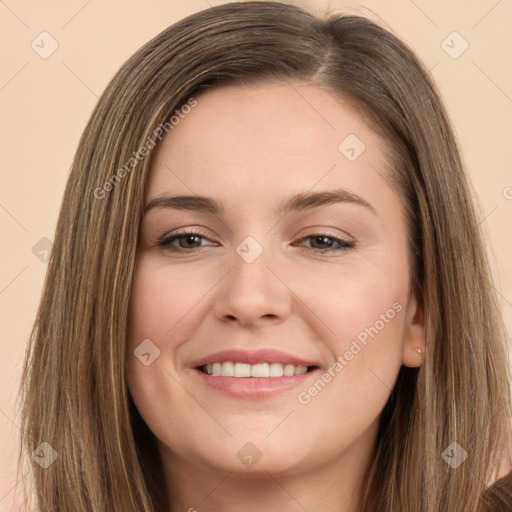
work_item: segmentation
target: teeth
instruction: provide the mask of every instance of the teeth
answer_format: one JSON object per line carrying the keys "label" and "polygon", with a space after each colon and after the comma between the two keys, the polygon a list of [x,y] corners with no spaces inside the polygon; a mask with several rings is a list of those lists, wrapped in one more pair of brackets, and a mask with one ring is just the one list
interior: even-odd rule
{"label": "teeth", "polygon": [[307,372],[307,367],[303,366],[299,366],[295,368],[295,375],[299,375],[303,374]]}
{"label": "teeth", "polygon": [[283,369],[284,375],[285,376],[291,376],[295,375],[295,368],[293,365],[289,364],[287,365],[285,365]]}
{"label": "teeth", "polygon": [[272,377],[280,377],[284,375],[283,366],[282,364],[276,363],[271,363],[269,366],[269,376]]}
{"label": "teeth", "polygon": [[[250,377],[251,375],[251,365],[242,363],[235,363],[234,366],[234,377]],[[216,376],[215,372],[213,375]]]}
{"label": "teeth", "polygon": [[220,372],[221,372],[221,376],[230,377],[234,376],[234,367],[233,363],[229,362],[226,362],[221,365],[222,366]]}
{"label": "teeth", "polygon": [[269,364],[267,363],[263,363],[259,364],[251,365],[250,369],[250,373],[251,377],[269,377],[270,375]]}
{"label": "teeth", "polygon": [[257,378],[264,377],[286,377],[303,374],[307,372],[307,366],[295,366],[290,364],[284,365],[277,363],[260,363],[252,365],[243,363],[224,362],[222,363],[215,363],[206,365],[206,373],[213,376],[234,377],[253,377]]}

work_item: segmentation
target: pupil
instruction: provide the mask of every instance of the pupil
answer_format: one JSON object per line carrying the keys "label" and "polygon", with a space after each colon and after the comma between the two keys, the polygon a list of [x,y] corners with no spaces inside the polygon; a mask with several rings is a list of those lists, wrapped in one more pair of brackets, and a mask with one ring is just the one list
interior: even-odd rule
{"label": "pupil", "polygon": [[196,235],[190,234],[192,235],[186,235],[185,239],[186,241],[186,245],[190,244],[194,244],[194,239],[196,239],[198,238],[197,235]]}
{"label": "pupil", "polygon": [[329,237],[325,236],[319,236],[315,238],[317,239],[315,240],[320,241],[320,245],[325,244],[326,244],[329,246],[331,245],[331,241],[330,241]]}

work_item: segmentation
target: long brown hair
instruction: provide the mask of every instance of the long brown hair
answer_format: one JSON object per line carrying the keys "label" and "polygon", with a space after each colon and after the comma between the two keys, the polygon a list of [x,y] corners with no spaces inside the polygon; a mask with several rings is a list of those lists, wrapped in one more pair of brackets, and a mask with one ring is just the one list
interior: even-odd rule
{"label": "long brown hair", "polygon": [[[27,493],[33,495],[34,510],[47,512],[92,511],[152,512],[164,510],[165,498],[155,466],[158,462],[151,434],[136,410],[127,389],[124,366],[130,296],[151,151],[169,118],[199,91],[224,84],[258,84],[299,79],[316,85],[342,97],[359,110],[386,142],[393,184],[399,192],[407,218],[413,285],[425,308],[427,343],[425,362],[419,369],[403,368],[382,415],[375,456],[365,478],[361,512],[477,512],[506,502],[507,479],[490,489],[512,440],[510,376],[508,372],[505,329],[496,300],[471,191],[447,114],[428,72],[407,46],[389,31],[360,16],[335,14],[319,18],[297,7],[271,2],[228,3],[194,14],[169,27],[135,53],[116,74],[101,97],[80,140],[63,199],[41,302],[27,351],[22,384],[23,413],[20,467],[30,463],[31,478]],[[59,455],[45,470],[30,454],[44,441]],[[453,449],[466,451],[467,459],[456,468],[445,461]],[[149,150],[142,158],[139,149],[145,146]]]}

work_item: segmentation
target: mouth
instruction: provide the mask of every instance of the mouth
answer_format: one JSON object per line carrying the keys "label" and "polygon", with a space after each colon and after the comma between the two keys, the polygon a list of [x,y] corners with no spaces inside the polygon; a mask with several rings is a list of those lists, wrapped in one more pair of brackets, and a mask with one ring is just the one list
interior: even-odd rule
{"label": "mouth", "polygon": [[288,364],[274,363],[262,362],[264,363],[250,364],[230,361],[226,361],[221,363],[219,362],[203,365],[196,368],[203,373],[210,376],[217,377],[252,378],[272,378],[291,377],[301,375],[316,370],[319,366],[307,366]]}
{"label": "mouth", "polygon": [[194,375],[198,376],[201,383],[210,389],[228,396],[241,399],[258,399],[267,398],[293,389],[299,386],[304,387],[307,380],[319,372],[320,366],[313,361],[307,361],[300,358],[271,349],[261,349],[253,352],[238,350],[232,350],[220,352],[204,358],[193,363],[192,367]]}

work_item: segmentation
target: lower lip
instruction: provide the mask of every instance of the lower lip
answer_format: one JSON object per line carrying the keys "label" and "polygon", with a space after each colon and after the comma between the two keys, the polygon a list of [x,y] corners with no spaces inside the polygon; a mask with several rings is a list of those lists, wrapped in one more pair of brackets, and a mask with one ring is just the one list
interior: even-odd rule
{"label": "lower lip", "polygon": [[201,370],[195,369],[195,371],[208,387],[232,397],[246,399],[258,399],[270,397],[295,388],[300,386],[304,386],[305,381],[319,370],[310,371],[300,375],[287,377],[231,377],[213,376],[202,372]]}

